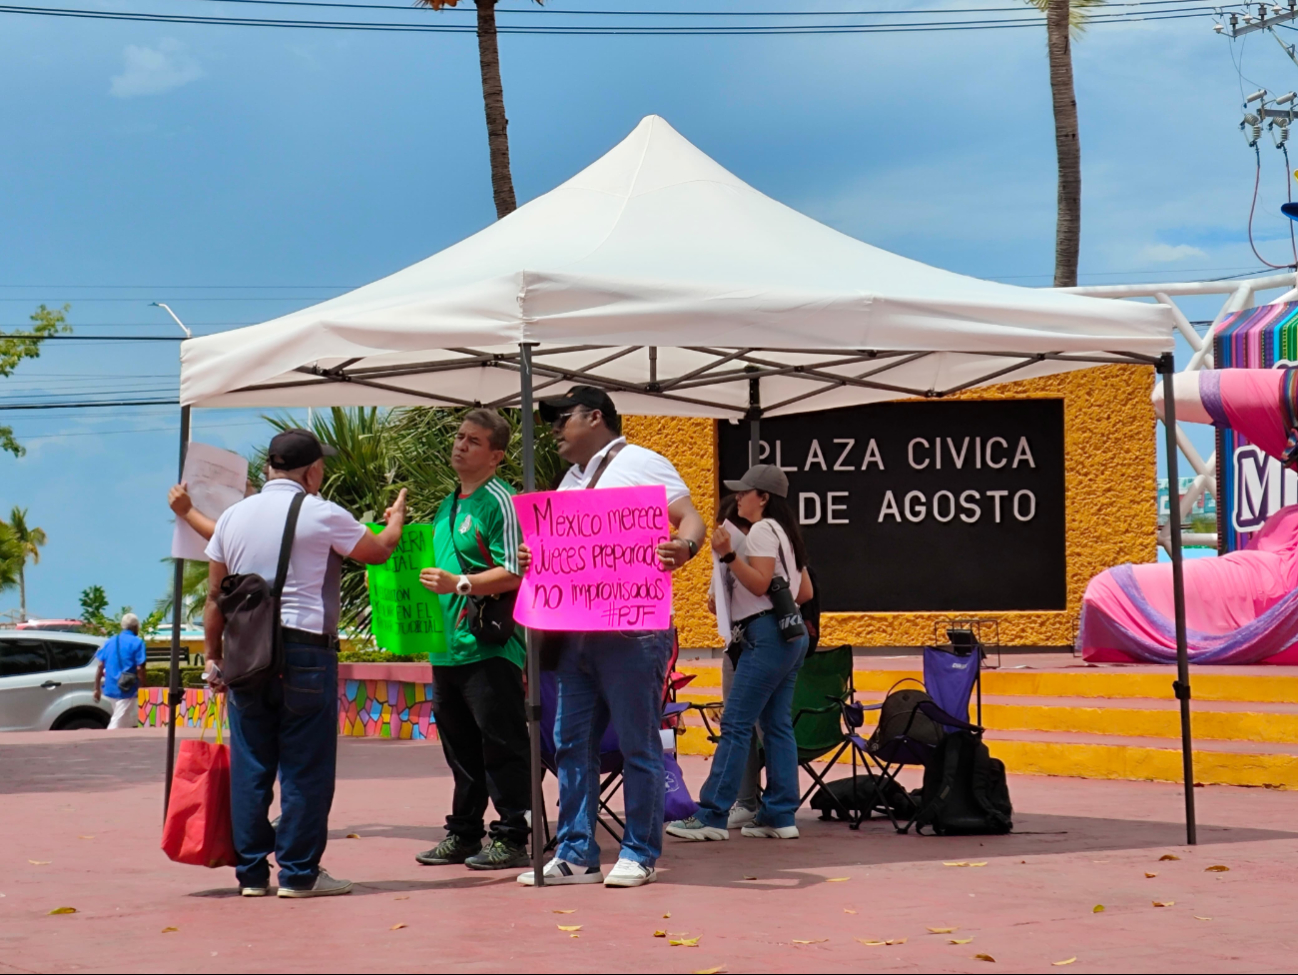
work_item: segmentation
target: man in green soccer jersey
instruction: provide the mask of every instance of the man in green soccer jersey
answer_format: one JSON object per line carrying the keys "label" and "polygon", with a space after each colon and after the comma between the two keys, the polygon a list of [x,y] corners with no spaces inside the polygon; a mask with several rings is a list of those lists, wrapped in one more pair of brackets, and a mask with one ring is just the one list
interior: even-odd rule
{"label": "man in green soccer jersey", "polygon": [[[522,675],[526,652],[522,628],[513,629],[513,598],[521,580],[516,556],[522,533],[510,499],[515,491],[495,474],[511,438],[509,423],[494,410],[474,409],[467,413],[454,438],[450,462],[460,478],[459,490],[443,501],[433,519],[436,567],[421,571],[421,584],[439,595],[444,617],[450,664],[434,666],[433,713],[444,753],[454,777],[453,809],[446,821],[447,837],[434,848],[415,857],[427,866],[458,863],[480,870],[526,867],[530,789],[529,748]],[[490,844],[483,849],[484,817],[489,797],[499,817],[490,827]]]}

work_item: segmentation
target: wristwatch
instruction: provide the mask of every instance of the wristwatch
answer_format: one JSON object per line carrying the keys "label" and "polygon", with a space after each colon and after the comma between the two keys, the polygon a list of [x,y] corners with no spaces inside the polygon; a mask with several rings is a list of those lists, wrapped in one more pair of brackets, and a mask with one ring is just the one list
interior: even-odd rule
{"label": "wristwatch", "polygon": [[458,580],[455,587],[456,593],[462,596],[467,596],[471,594],[472,586],[470,579],[467,575],[461,575]]}
{"label": "wristwatch", "polygon": [[720,557],[719,561],[724,564],[728,564],[734,561],[736,557],[736,553],[732,551],[721,557]]}
{"label": "wristwatch", "polygon": [[689,557],[692,558],[697,555],[699,548],[699,543],[689,538],[684,539],[690,554]]}

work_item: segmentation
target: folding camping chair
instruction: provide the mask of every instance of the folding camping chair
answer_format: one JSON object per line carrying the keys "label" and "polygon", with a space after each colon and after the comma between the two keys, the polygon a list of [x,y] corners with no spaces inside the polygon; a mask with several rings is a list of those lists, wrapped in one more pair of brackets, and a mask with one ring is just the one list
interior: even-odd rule
{"label": "folding camping chair", "polygon": [[[609,805],[623,784],[623,757],[618,747],[617,733],[610,723],[604,730],[600,743],[600,774],[602,778],[599,788],[597,821],[620,845],[626,824]],[[553,671],[542,671],[541,676],[541,758],[545,770],[557,777],[555,761],[554,728],[557,712],[557,680]],[[675,668],[679,654],[679,641],[673,629],[672,648],[664,683],[662,729],[672,729],[673,734],[687,705],[676,703],[677,691],[694,679],[694,675],[680,674]],[[557,836],[551,835],[546,811],[542,809],[547,852],[557,844]],[[607,822],[605,816],[617,824],[617,830]]]}
{"label": "folding camping chair", "polygon": [[[825,788],[824,774],[817,771],[809,763],[832,752],[829,763],[836,763],[846,749],[853,748],[852,731],[861,725],[861,714],[853,709],[852,652],[850,644],[807,654],[798,675],[792,703],[792,717],[800,767],[813,779],[813,783],[799,799],[800,808],[817,787]],[[719,713],[723,707],[723,701],[690,704],[685,708],[699,710],[708,740],[715,745],[720,741]],[[852,829],[859,828],[860,817],[854,814],[826,788],[826,792]],[[852,776],[855,784],[857,753],[852,751]]]}
{"label": "folding camping chair", "polygon": [[[879,722],[869,740],[853,735],[853,745],[879,768],[876,774],[865,761],[866,774],[876,784],[876,795],[885,795],[899,787],[897,776],[904,767],[916,765],[927,766],[948,731],[962,730],[981,735],[984,728],[968,722],[968,706],[975,684],[979,682],[982,650],[976,639],[959,638],[944,647],[927,647],[924,652],[924,680],[922,684],[913,678],[904,678],[892,686],[882,702],[868,705],[855,705],[862,711],[880,711]],[[902,827],[890,806],[885,802],[881,807],[897,831],[905,834],[913,823],[917,808],[912,809],[910,818]]]}

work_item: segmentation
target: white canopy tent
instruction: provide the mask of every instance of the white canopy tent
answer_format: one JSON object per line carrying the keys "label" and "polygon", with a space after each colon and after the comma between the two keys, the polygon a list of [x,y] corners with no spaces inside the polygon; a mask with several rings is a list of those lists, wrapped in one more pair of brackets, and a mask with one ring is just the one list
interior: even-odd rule
{"label": "white canopy tent", "polygon": [[[190,407],[260,407],[450,405],[522,406],[526,488],[532,489],[532,399],[543,389],[555,394],[580,381],[609,389],[621,412],[750,419],[756,441],[757,418],[907,397],[942,397],[971,387],[1111,363],[1151,364],[1171,375],[1174,318],[1164,305],[1124,303],[985,281],[930,267],[857,241],[775,201],[736,178],[654,115],[603,157],[563,184],[460,243],[375,283],[263,324],[187,340],[181,352],[182,455]],[[531,709],[535,809],[540,801],[539,697]],[[1175,554],[1181,654],[1185,645],[1178,548]],[[178,695],[179,618],[173,642],[173,696]],[[540,816],[534,818],[534,856],[540,882]],[[539,696],[539,674],[530,653],[530,692]],[[1187,816],[1193,816],[1187,751]]]}

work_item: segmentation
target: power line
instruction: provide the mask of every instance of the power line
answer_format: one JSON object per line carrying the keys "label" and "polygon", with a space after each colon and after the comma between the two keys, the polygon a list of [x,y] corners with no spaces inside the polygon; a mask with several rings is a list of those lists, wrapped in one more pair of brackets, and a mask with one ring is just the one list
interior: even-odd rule
{"label": "power line", "polygon": [[179,406],[179,399],[94,401],[30,404],[11,404],[5,401],[0,401],[0,411],[7,410],[81,409],[96,408],[110,408],[140,406]]}
{"label": "power line", "polygon": [[[661,26],[564,26],[560,27],[497,25],[498,34],[572,35],[681,36],[758,36],[917,32],[1002,29],[1044,26],[1046,18],[1026,12],[1022,17],[974,21],[938,21],[885,25],[873,24],[837,25],[689,27]],[[476,33],[476,26],[398,23],[217,17],[213,16],[145,13],[0,5],[0,13],[82,19],[229,26],[406,33]],[[1212,16],[1215,6],[1192,6],[1180,8],[1165,8],[1137,15],[1120,13],[1092,15],[1087,21],[1092,25],[1123,22],[1139,22]]]}

